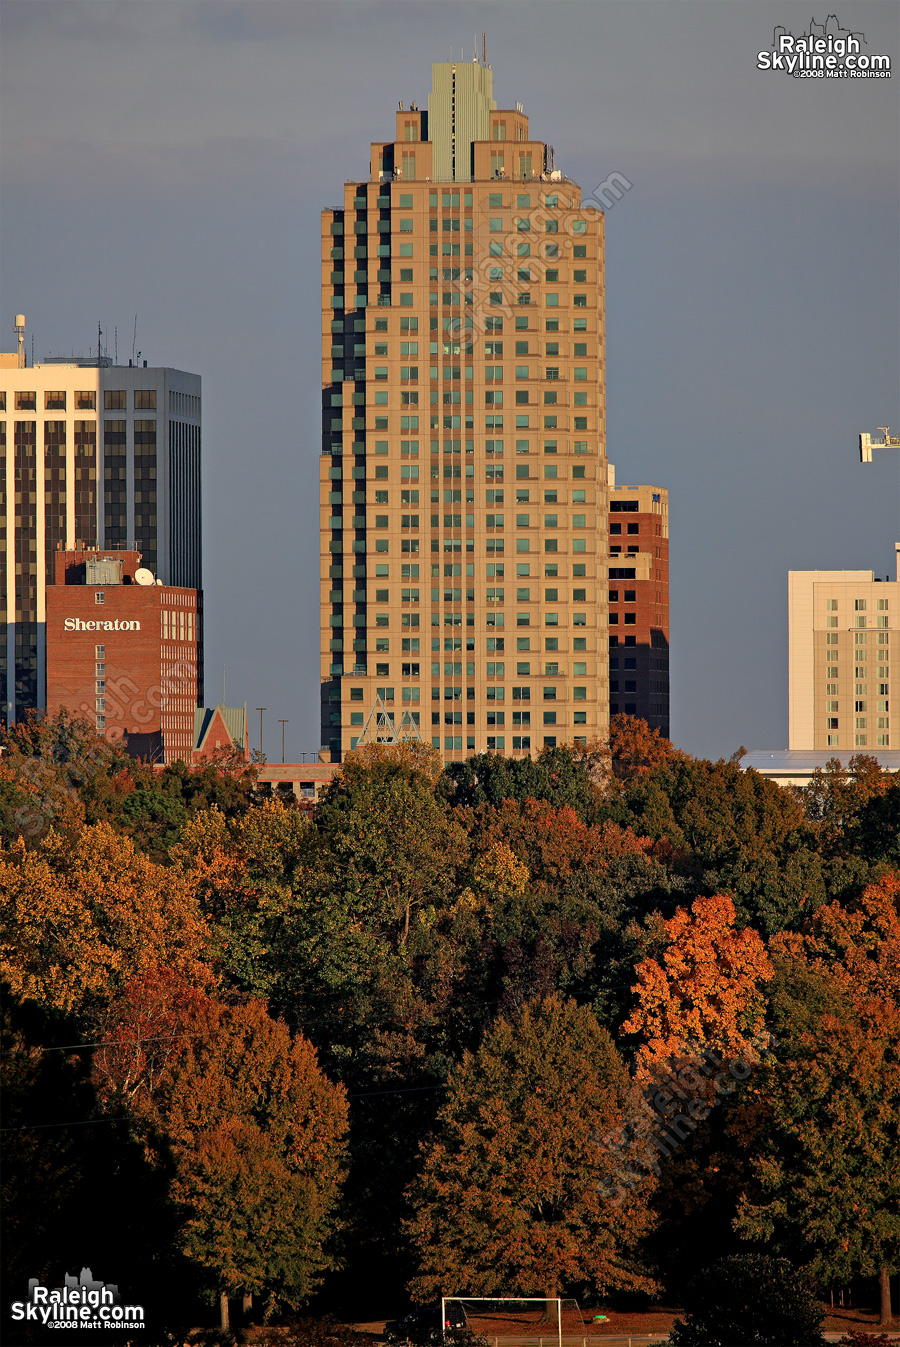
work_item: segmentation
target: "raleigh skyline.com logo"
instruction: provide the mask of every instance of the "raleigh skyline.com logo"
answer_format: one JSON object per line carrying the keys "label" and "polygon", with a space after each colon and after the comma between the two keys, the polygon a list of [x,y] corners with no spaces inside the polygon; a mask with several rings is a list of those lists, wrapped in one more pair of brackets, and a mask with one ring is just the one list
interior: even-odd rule
{"label": "raleigh skyline.com logo", "polygon": [[831,14],[823,25],[811,20],[807,31],[795,36],[779,24],[774,30],[772,48],[757,53],[757,68],[763,70],[785,70],[795,78],[837,79],[858,78],[891,78],[891,59],[887,54],[867,54],[861,49],[868,45],[864,32],[843,29],[836,16]]}
{"label": "raleigh skyline.com logo", "polygon": [[90,1268],[82,1267],[79,1277],[65,1274],[62,1287],[52,1289],[44,1285],[36,1278],[29,1279],[27,1300],[12,1302],[11,1318],[18,1322],[36,1322],[49,1329],[141,1329],[145,1327],[143,1305],[122,1305],[118,1286],[94,1279]]}

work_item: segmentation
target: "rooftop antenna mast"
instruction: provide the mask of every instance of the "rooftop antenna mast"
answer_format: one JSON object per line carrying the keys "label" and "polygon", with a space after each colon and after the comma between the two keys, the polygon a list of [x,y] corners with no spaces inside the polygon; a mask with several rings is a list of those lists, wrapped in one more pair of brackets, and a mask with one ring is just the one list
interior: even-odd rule
{"label": "rooftop antenna mast", "polygon": [[485,67],[487,66],[486,49],[486,33],[482,33],[482,62]]}
{"label": "rooftop antenna mast", "polygon": [[135,356],[136,342],[137,314],[136,312],[134,323],[133,339],[132,358],[132,364],[134,364]]}
{"label": "rooftop antenna mast", "polygon": [[101,356],[101,348],[102,330],[99,320],[98,323],[98,365],[100,364]]}

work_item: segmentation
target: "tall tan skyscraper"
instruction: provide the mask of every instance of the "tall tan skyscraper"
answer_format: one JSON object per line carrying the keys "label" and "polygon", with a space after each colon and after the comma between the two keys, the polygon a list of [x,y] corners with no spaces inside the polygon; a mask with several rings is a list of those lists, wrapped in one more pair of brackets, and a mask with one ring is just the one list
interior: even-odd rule
{"label": "tall tan skyscraper", "polygon": [[605,446],[603,216],[581,205],[581,189],[555,168],[553,148],[532,138],[523,109],[497,110],[490,66],[476,62],[435,64],[427,111],[399,106],[394,139],[372,144],[369,181],[346,183],[342,208],[322,213],[323,436],[321,464],[322,742],[333,760],[357,744],[379,699],[394,721],[455,761],[485,749],[525,756],[550,746],[605,733],[608,723],[607,535],[608,495]]}

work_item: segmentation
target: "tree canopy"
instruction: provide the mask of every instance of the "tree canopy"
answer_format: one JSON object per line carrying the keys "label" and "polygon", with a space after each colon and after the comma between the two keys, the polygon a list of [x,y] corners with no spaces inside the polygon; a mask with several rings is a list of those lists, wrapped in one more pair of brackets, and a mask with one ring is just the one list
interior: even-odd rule
{"label": "tree canopy", "polygon": [[310,1043],[269,1017],[260,1001],[227,1005],[184,987],[146,988],[139,979],[106,1014],[104,1028],[109,1045],[98,1057],[98,1086],[109,1103],[123,1100],[132,1116],[144,1125],[145,1145],[158,1164],[172,1165],[171,1199],[188,1214],[179,1236],[180,1249],[202,1270],[211,1287],[229,1296],[251,1294],[295,1307],[308,1297],[335,1259],[327,1244],[338,1226],[336,1209],[343,1172],[347,1106],[343,1089],[324,1078]]}
{"label": "tree canopy", "polygon": [[[533,760],[486,754],[448,767],[424,744],[371,745],[351,753],[314,809],[264,794],[243,762],[159,766],[133,761],[66,716],[32,719],[0,735],[0,939],[7,1022],[6,1105],[20,1131],[6,1141],[28,1170],[3,1173],[10,1228],[26,1251],[67,1249],[95,1175],[139,1191],[146,1218],[123,1220],[123,1281],[164,1276],[190,1307],[198,1290],[295,1307],[316,1291],[436,1295],[443,1280],[494,1295],[499,1285],[541,1295],[679,1295],[687,1278],[719,1256],[771,1251],[810,1271],[819,1292],[860,1278],[880,1287],[885,1315],[900,1233],[897,1181],[900,1011],[900,791],[871,759],[832,765],[804,791],[782,788],[732,763],[697,761],[628,716],[614,720],[608,740],[547,749]],[[716,1071],[690,1060],[709,1048],[721,1057]]]}
{"label": "tree canopy", "polygon": [[626,1099],[629,1078],[610,1038],[587,1009],[552,997],[525,1007],[516,1017],[498,1019],[475,1054],[467,1055],[451,1074],[435,1137],[423,1147],[421,1172],[409,1193],[416,1212],[409,1225],[422,1268],[411,1287],[422,1298],[439,1294],[442,1286],[464,1287],[473,1294],[489,1294],[501,1285],[510,1293],[557,1295],[560,1284],[587,1280],[602,1293],[614,1288],[651,1286],[628,1255],[649,1220],[645,1204],[634,1194],[623,1207],[610,1203],[605,1196],[611,1161],[595,1136],[619,1124]]}

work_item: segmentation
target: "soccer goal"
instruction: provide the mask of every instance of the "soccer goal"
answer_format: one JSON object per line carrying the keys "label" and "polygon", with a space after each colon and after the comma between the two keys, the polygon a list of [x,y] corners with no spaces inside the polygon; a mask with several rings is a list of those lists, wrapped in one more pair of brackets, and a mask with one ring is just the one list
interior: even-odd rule
{"label": "soccer goal", "polygon": [[[542,1343],[562,1347],[563,1335],[563,1299],[548,1297],[492,1297],[445,1296],[441,1301],[442,1336],[446,1337],[447,1329],[459,1326],[462,1321],[453,1309],[458,1306],[465,1311],[466,1319],[478,1319],[477,1333],[489,1340],[501,1340],[510,1347],[514,1344],[532,1343],[537,1347]],[[576,1302],[566,1301],[572,1307]]]}

